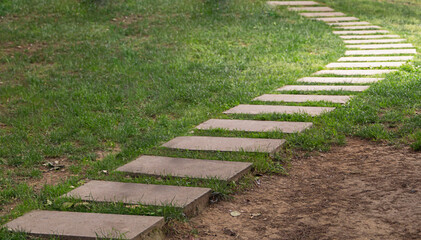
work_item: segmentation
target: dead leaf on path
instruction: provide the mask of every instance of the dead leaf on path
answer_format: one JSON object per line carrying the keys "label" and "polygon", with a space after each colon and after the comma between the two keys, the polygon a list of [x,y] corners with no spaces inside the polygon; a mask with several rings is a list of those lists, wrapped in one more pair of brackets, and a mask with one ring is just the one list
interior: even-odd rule
{"label": "dead leaf on path", "polygon": [[62,205],[63,208],[66,209],[71,208],[74,204],[71,202],[64,202]]}
{"label": "dead leaf on path", "polygon": [[139,208],[142,206],[140,205],[126,205],[126,208],[137,209],[135,208]]}
{"label": "dead leaf on path", "polygon": [[241,215],[242,214],[238,211],[232,211],[230,214],[231,216],[236,217]]}
{"label": "dead leaf on path", "polygon": [[86,206],[90,204],[87,202],[80,202],[75,204],[74,203],[74,207],[82,206]]}

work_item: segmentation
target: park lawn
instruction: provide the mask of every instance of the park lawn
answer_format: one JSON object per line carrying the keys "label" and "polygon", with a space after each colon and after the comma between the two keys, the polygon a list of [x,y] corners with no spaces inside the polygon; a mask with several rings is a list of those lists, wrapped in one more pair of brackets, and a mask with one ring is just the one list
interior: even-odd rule
{"label": "park lawn", "polygon": [[[232,118],[304,121],[313,121],[316,126],[302,134],[250,133],[219,131],[192,131],[194,126],[210,118],[229,118],[221,112],[240,103],[251,103],[252,98],[309,75],[341,56],[346,48],[324,23],[311,21],[281,8],[270,8],[262,1],[243,0],[227,1],[207,0],[203,1],[185,0],[175,2],[166,0],[145,1],[43,0],[7,0],[0,3],[0,139],[0,206],[2,213],[0,225],[33,209],[44,209],[154,215],[162,215],[168,219],[183,219],[179,210],[171,207],[154,208],[143,206],[127,208],[121,204],[96,204],[84,205],[73,199],[56,198],[89,179],[210,187],[225,198],[233,191],[246,187],[255,179],[251,175],[239,183],[226,183],[214,180],[204,180],[144,177],[129,178],[112,170],[142,154],[151,154],[253,162],[255,173],[281,173],[285,171],[286,155],[270,157],[264,154],[224,153],[203,153],[162,149],[159,144],[181,135],[245,136],[252,137],[286,138],[289,150],[328,150],[330,145],[344,143],[346,135],[412,146],[416,150],[421,148],[421,82],[420,57],[415,58],[413,65],[407,65],[398,73],[388,75],[385,81],[376,84],[343,107],[325,102],[324,106],[338,106],[337,110],[318,118],[300,115],[231,116]],[[365,0],[352,1],[326,0],[328,4],[338,10],[382,26],[406,38],[420,50],[421,42],[421,9],[400,2]],[[2,239],[24,239],[22,234],[9,234],[4,229],[0,231]],[[50,171],[48,164],[57,162],[65,168]],[[47,178],[52,175],[57,179],[50,184],[44,185]]]}

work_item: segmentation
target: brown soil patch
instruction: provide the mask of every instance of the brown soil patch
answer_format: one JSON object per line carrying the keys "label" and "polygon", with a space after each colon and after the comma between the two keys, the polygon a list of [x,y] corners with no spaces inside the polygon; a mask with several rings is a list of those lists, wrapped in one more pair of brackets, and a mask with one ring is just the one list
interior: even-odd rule
{"label": "brown soil patch", "polygon": [[30,181],[29,182],[28,184],[33,187],[36,192],[37,192],[42,189],[43,185],[55,185],[61,182],[65,181],[69,178],[76,175],[71,173],[67,168],[71,165],[66,158],[62,158],[60,159],[48,159],[54,164],[51,166],[43,166],[42,169],[42,178],[38,180],[34,180]]}
{"label": "brown soil patch", "polygon": [[[334,146],[331,151],[294,159],[289,176],[262,176],[260,186],[235,196],[234,200],[213,205],[206,210],[199,216],[191,220],[189,230],[172,237],[172,239],[421,239],[421,154],[412,151],[408,148],[397,149],[392,146],[349,138],[345,147]],[[238,211],[242,213],[239,217],[232,217],[229,211]]]}
{"label": "brown soil patch", "polygon": [[101,161],[109,155],[115,155],[122,151],[121,150],[120,146],[117,144],[114,145],[116,146],[107,149],[105,150],[99,150],[95,152],[97,157],[96,160],[97,161]]}
{"label": "brown soil patch", "polygon": [[121,27],[126,28],[130,25],[139,21],[141,21],[145,19],[145,17],[141,15],[128,15],[130,16],[125,16],[114,18],[113,17],[112,22],[116,22],[116,23],[120,24]]}
{"label": "brown soil patch", "polygon": [[6,43],[2,43],[2,47],[1,48],[2,52],[6,55],[12,55],[16,53],[24,53],[28,55],[32,55],[36,52],[46,48],[49,45],[45,42],[27,43],[19,45],[15,43],[11,42],[4,42]]}
{"label": "brown soil patch", "polygon": [[11,211],[21,202],[15,201],[13,202],[8,204],[2,205],[0,207],[0,217],[2,217],[10,213],[11,213]]}

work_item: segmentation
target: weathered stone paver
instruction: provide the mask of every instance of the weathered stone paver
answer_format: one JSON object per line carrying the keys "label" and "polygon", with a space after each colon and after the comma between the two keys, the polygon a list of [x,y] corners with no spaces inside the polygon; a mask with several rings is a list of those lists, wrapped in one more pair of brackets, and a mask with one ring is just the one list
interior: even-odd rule
{"label": "weathered stone paver", "polygon": [[335,103],[339,103],[343,104],[349,101],[351,97],[350,96],[328,95],[308,95],[286,94],[264,94],[264,95],[257,97],[253,100],[263,101],[276,102],[297,102],[318,101],[323,101]]}
{"label": "weathered stone paver", "polygon": [[326,23],[329,25],[336,26],[346,26],[363,25],[368,25],[372,23],[370,23],[365,21],[361,21],[359,22],[330,22]]}
{"label": "weathered stone paver", "polygon": [[392,38],[398,38],[401,36],[397,35],[342,35],[344,36],[339,36],[340,38],[345,39],[375,39]]}
{"label": "weathered stone paver", "polygon": [[355,45],[346,45],[346,48],[351,48],[368,49],[380,49],[385,48],[383,49],[390,48],[411,48],[415,47],[411,44],[404,43],[406,44],[373,44]]}
{"label": "weathered stone paver", "polygon": [[106,202],[122,202],[128,204],[135,204],[161,206],[165,206],[169,205],[182,208],[185,213],[190,216],[197,214],[198,212],[206,207],[211,193],[211,189],[207,188],[160,185],[133,183],[102,181],[93,180],[73,190],[64,196],[78,198],[85,201]]}
{"label": "weathered stone paver", "polygon": [[350,55],[383,55],[402,54],[416,54],[416,50],[414,49],[389,49],[387,50],[349,50],[345,52],[345,55],[349,56]]}
{"label": "weathered stone paver", "polygon": [[285,114],[304,113],[308,114],[312,116],[316,116],[326,112],[332,111],[335,108],[329,107],[312,107],[292,106],[270,105],[252,105],[242,104],[223,112],[229,114]]}
{"label": "weathered stone paver", "polygon": [[365,61],[369,62],[370,61],[405,61],[410,60],[414,58],[414,56],[379,56],[375,57],[342,57],[337,61],[342,62],[356,62],[361,61],[361,62]]}
{"label": "weathered stone paver", "polygon": [[335,27],[335,29],[353,30],[364,29],[379,29],[382,27],[378,26],[370,25],[366,26],[362,25],[364,26],[347,26]]}
{"label": "weathered stone paver", "polygon": [[405,39],[376,39],[372,40],[344,40],[344,43],[350,44],[354,44],[371,43],[375,44],[378,43],[387,43],[402,42],[407,40]]}
{"label": "weathered stone paver", "polygon": [[336,63],[331,63],[326,66],[328,68],[360,68],[379,67],[398,67],[406,63],[404,62],[340,62]]}
{"label": "weathered stone paver", "polygon": [[305,77],[297,80],[298,82],[315,83],[345,83],[360,84],[373,83],[385,79],[383,78],[365,78],[347,77]]}
{"label": "weathered stone paver", "polygon": [[235,181],[251,170],[252,163],[246,162],[223,161],[215,160],[192,159],[188,158],[179,158],[159,156],[148,156],[144,155],[131,162],[118,168],[117,171],[128,173],[132,175],[166,176],[198,178],[202,179],[213,178],[226,181]]}
{"label": "weathered stone paver", "polygon": [[345,16],[345,14],[341,12],[304,12],[302,13],[298,13],[302,16],[309,17],[322,17],[339,16]]}
{"label": "weathered stone paver", "polygon": [[333,34],[343,35],[352,34],[366,34],[383,33],[389,33],[389,31],[387,30],[359,30],[351,31],[347,31],[343,30],[345,31],[333,31]]}
{"label": "weathered stone paver", "polygon": [[197,126],[196,128],[199,129],[207,130],[219,128],[221,129],[241,131],[254,132],[262,132],[279,131],[285,133],[291,133],[300,132],[312,126],[312,122],[293,122],[271,121],[245,120],[224,119],[211,119]]}
{"label": "weathered stone paver", "polygon": [[177,137],[166,143],[161,145],[168,148],[179,149],[191,150],[214,151],[233,151],[256,152],[271,153],[284,144],[285,140],[281,139],[273,139],[251,138],[218,137],[192,136],[185,136],[181,137]]}
{"label": "weathered stone paver", "polygon": [[22,231],[31,235],[47,237],[59,237],[67,239],[75,239],[94,240],[99,238],[116,239],[122,238],[131,240],[146,239],[164,239],[164,235],[159,230],[164,224],[164,217],[128,215],[108,214],[73,212],[49,211],[42,211],[38,210],[26,214],[6,224],[7,229],[14,231]]}
{"label": "weathered stone paver", "polygon": [[274,6],[302,6],[315,5],[319,5],[319,3],[312,1],[268,1],[267,4]]}
{"label": "weathered stone paver", "polygon": [[330,12],[335,10],[329,7],[289,7],[288,10],[293,11],[301,11],[318,12]]}
{"label": "weathered stone paver", "polygon": [[331,17],[329,18],[315,18],[315,20],[327,22],[333,22],[348,21],[359,20],[358,18],[354,17]]}
{"label": "weathered stone paver", "polygon": [[287,85],[276,90],[281,91],[354,91],[358,92],[363,91],[369,88],[369,86],[343,86],[323,85]]}
{"label": "weathered stone paver", "polygon": [[315,73],[313,74],[316,75],[323,75],[327,74],[340,75],[348,76],[353,75],[370,75],[385,74],[398,70],[322,70]]}

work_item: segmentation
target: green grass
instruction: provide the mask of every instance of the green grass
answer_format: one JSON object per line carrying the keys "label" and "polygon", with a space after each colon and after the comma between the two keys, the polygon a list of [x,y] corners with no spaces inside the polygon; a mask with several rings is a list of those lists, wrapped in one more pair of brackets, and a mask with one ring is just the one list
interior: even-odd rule
{"label": "green grass", "polygon": [[[175,151],[158,147],[162,143],[180,135],[200,135],[286,138],[288,142],[286,152],[296,149],[326,151],[331,144],[343,144],[346,136],[356,136],[372,140],[410,145],[415,150],[420,150],[421,142],[421,83],[420,56],[416,57],[412,65],[404,65],[399,73],[389,74],[384,81],[374,84],[368,91],[359,94],[339,91],[332,94],[356,94],[350,103],[333,112],[318,118],[297,114],[292,115],[274,114],[225,116],[221,112],[241,103],[257,104],[250,99],[288,84],[295,84],[296,79],[307,76],[343,55],[344,45],[327,25],[303,18],[282,8],[270,8],[262,1],[218,0],[192,1],[148,0],[144,1],[76,0],[5,0],[0,3],[0,150],[0,208],[15,208],[0,218],[0,225],[33,209],[49,209],[155,215],[162,215],[171,219],[182,219],[181,213],[170,207],[156,208],[142,206],[137,209],[128,208],[121,203],[81,205],[58,197],[89,179],[98,179],[131,182],[210,187],[223,198],[252,184],[253,179],[251,175],[238,183],[230,183],[214,180],[142,177],[133,178],[112,171],[142,154],[253,162],[255,173],[284,173],[286,157],[254,153],[207,153],[192,151]],[[358,0],[354,1],[320,0],[341,11],[379,25],[406,38],[420,50],[421,42],[421,9],[414,0],[405,4],[395,1]],[[210,118],[224,118],[299,121],[313,121],[314,127],[300,134],[230,132],[221,130],[191,132],[194,126]],[[42,164],[58,160],[66,164],[65,170],[72,176],[58,184],[35,188],[33,184],[42,185],[45,168]],[[10,234],[1,228],[0,239],[26,239],[23,234]],[[305,103],[310,106],[333,106],[328,103]],[[99,152],[111,153],[102,159]],[[70,202],[71,206],[63,209],[63,203]]]}
{"label": "green grass", "polygon": [[[419,150],[418,145],[421,140],[419,133],[421,126],[420,116],[421,102],[421,59],[418,54],[411,63],[400,67],[401,72],[389,74],[385,81],[375,84],[366,92],[358,96],[353,103],[335,113],[335,120],[342,122],[338,129],[345,134],[357,136],[372,140],[384,140],[396,143],[410,144],[414,150]],[[363,21],[367,21],[391,31],[391,34],[397,34],[406,39],[415,46],[417,52],[421,52],[421,18],[421,5],[420,1],[370,0],[342,1],[335,0],[320,0],[338,10],[359,18]]]}

